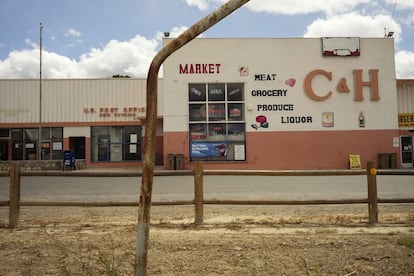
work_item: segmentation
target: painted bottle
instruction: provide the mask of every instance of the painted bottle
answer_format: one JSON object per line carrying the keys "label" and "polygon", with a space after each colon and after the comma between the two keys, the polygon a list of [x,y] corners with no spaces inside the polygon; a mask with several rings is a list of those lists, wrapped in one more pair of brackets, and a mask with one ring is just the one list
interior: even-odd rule
{"label": "painted bottle", "polygon": [[359,115],[359,127],[365,127],[365,117],[362,112],[362,110]]}

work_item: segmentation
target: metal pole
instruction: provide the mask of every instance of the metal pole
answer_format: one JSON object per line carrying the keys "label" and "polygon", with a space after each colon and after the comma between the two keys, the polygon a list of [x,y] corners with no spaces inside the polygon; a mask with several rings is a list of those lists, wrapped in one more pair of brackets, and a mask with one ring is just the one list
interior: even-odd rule
{"label": "metal pole", "polygon": [[144,143],[145,147],[145,151],[143,161],[141,191],[139,199],[138,218],[136,246],[135,267],[135,271],[136,275],[146,275],[147,259],[147,252],[149,236],[150,212],[153,180],[155,153],[156,126],[157,120],[157,88],[158,74],[160,67],[167,57],[177,50],[236,10],[250,0],[230,0],[219,8],[196,23],[178,37],[173,40],[162,48],[153,59],[148,72],[146,92],[147,102]]}
{"label": "metal pole", "polygon": [[40,25],[40,46],[39,44],[40,53],[39,60],[40,58],[39,65],[39,115],[38,134],[38,160],[42,160],[41,151],[41,133],[42,113],[42,34],[43,26],[41,22]]}

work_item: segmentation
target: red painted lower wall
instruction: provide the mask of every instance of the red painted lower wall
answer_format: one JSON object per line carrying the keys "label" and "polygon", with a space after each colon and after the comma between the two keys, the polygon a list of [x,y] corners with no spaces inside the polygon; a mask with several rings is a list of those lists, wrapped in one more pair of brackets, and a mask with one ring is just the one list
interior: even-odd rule
{"label": "red painted lower wall", "polygon": [[[349,154],[359,154],[361,158],[361,162],[363,169],[367,161],[375,161],[378,165],[378,153],[395,153],[399,154],[399,147],[393,147],[393,137],[399,137],[399,129],[395,130],[374,130],[352,131],[305,131],[297,132],[293,131],[285,132],[251,132],[247,133],[246,142],[246,161],[204,163],[205,169],[269,169],[273,170],[292,169],[345,169],[348,165],[348,158]],[[168,154],[185,154],[185,168],[190,169],[193,164],[189,162],[189,144],[187,132],[164,132],[164,164],[168,164],[165,159]]]}

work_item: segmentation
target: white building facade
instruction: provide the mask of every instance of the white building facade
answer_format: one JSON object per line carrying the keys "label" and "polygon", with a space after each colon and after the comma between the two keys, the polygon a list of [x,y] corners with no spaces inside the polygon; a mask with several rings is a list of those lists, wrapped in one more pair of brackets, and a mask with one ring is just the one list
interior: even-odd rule
{"label": "white building facade", "polygon": [[164,64],[164,153],[183,153],[189,162],[203,160],[207,168],[272,169],[315,169],[346,168],[349,155],[359,155],[362,164],[369,160],[376,160],[379,153],[399,153],[399,141],[397,87],[395,73],[393,39],[372,39],[346,38],[329,40],[316,38],[280,39],[196,39],[169,57]]}

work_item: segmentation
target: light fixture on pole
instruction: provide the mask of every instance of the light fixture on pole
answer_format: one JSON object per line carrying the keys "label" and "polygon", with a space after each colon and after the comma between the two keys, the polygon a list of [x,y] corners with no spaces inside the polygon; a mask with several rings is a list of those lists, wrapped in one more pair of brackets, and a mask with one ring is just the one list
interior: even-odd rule
{"label": "light fixture on pole", "polygon": [[388,33],[386,28],[384,28],[384,37],[387,38],[392,38],[394,34],[394,32],[392,31],[388,31]]}
{"label": "light fixture on pole", "polygon": [[42,34],[43,26],[41,22],[40,25],[40,43],[39,48],[40,52],[39,61],[39,115],[38,134],[38,160],[42,160],[41,148],[41,138],[42,110]]}

